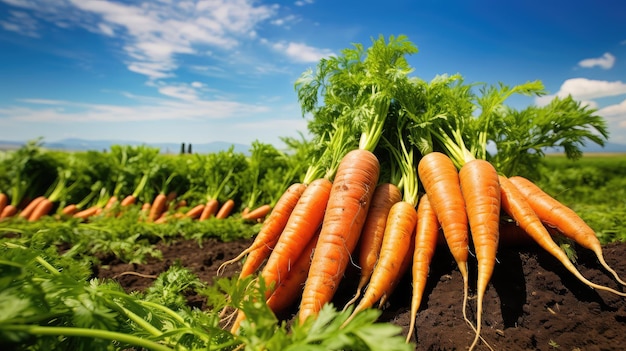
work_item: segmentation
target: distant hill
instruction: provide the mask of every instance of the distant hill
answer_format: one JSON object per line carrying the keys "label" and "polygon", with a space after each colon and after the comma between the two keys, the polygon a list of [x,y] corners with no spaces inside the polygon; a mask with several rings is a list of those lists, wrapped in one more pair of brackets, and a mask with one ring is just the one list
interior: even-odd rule
{"label": "distant hill", "polygon": [[[92,150],[97,151],[110,150],[111,145],[144,145],[159,148],[161,153],[178,154],[181,150],[181,143],[146,143],[134,141],[118,140],[89,140],[74,138],[70,138],[51,142],[43,141],[43,146],[48,149],[70,151],[85,151]],[[216,142],[192,144],[192,153],[212,153],[227,150],[233,146],[235,152],[248,153],[251,146],[241,144],[218,141]],[[0,140],[0,150],[5,149],[15,149],[20,147],[26,142],[16,141],[4,141]],[[185,151],[188,147],[188,144],[185,144]]]}

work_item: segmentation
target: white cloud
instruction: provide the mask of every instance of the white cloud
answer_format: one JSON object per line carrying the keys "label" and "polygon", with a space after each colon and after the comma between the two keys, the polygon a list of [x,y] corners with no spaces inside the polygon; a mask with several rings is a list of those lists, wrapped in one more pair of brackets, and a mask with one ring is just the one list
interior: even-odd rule
{"label": "white cloud", "polygon": [[607,52],[602,56],[598,58],[590,58],[582,60],[577,64],[581,67],[588,68],[592,68],[596,66],[600,67],[604,69],[608,69],[612,68],[615,62],[615,56]]}
{"label": "white cloud", "polygon": [[621,103],[607,106],[598,110],[598,113],[609,118],[620,117],[621,124],[626,127],[626,100],[623,100]]}
{"label": "white cloud", "polygon": [[540,105],[544,105],[556,96],[561,97],[565,97],[571,94],[574,99],[584,101],[599,98],[622,95],[626,93],[626,84],[621,81],[611,81],[593,80],[585,78],[573,78],[565,81],[561,86],[559,90],[556,94],[536,98],[536,103]]}
{"label": "white cloud", "polygon": [[315,3],[314,2],[314,0],[298,0],[293,3],[297,6],[303,6],[307,5]]}
{"label": "white cloud", "polygon": [[289,42],[290,43],[283,42],[273,43],[272,47],[276,50],[281,52],[285,54],[292,59],[299,62],[318,62],[321,58],[326,57],[333,55],[332,51],[328,49],[322,49],[309,46],[303,43]]}

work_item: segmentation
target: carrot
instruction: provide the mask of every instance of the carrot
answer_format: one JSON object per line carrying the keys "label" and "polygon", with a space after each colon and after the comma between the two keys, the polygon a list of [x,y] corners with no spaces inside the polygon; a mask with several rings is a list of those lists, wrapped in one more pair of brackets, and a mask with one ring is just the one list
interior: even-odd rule
{"label": "carrot", "polygon": [[372,152],[364,149],[356,149],[347,153],[339,163],[329,198],[320,234],[311,265],[311,269],[303,291],[299,314],[299,321],[305,321],[308,317],[317,315],[322,306],[332,299],[346,268],[363,227],[374,190],[378,181],[380,166],[378,159]]}
{"label": "carrot", "polygon": [[125,197],[120,204],[123,207],[129,206],[136,203],[137,197],[131,194]]}
{"label": "carrot", "polygon": [[292,212],[305,189],[307,185],[300,183],[295,183],[290,186],[287,189],[279,199],[268,217],[264,222],[262,226],[251,245],[234,258],[223,263],[218,269],[218,276],[226,265],[231,264],[240,260],[247,255],[249,255],[244,263],[239,277],[243,278],[253,273],[258,269],[274,247],[279,237],[286,225]]}
{"label": "carrot", "polygon": [[215,216],[218,219],[223,219],[229,216],[232,211],[233,210],[235,205],[234,200],[230,199],[228,199],[228,200],[224,202]]}
{"label": "carrot", "polygon": [[8,200],[8,196],[4,193],[0,193],[0,213],[2,213],[3,209],[6,207],[9,202]]}
{"label": "carrot", "polygon": [[499,238],[499,223],[501,207],[501,194],[498,175],[494,167],[487,160],[475,159],[464,164],[459,171],[459,176],[463,197],[465,201],[468,220],[477,260],[477,301],[476,332],[475,337],[469,349],[472,350],[476,345],[480,336],[484,295],[494,270]]}
{"label": "carrot", "polygon": [[269,204],[265,204],[260,206],[255,209],[250,211],[246,214],[241,216],[243,219],[250,220],[256,220],[261,219],[267,215],[271,210],[271,206]]}
{"label": "carrot", "polygon": [[360,277],[355,296],[345,304],[344,310],[355,302],[360,296],[362,290],[370,280],[371,275],[378,258],[381,246],[389,212],[392,206],[402,200],[402,193],[396,185],[391,183],[382,183],[376,187],[364,226],[358,244],[358,264],[361,270]]}
{"label": "carrot", "polygon": [[78,212],[73,215],[74,218],[87,219],[87,218],[97,214],[99,209],[102,209],[97,206],[94,205],[84,210]]}
{"label": "carrot", "polygon": [[247,205],[242,211],[241,215],[243,219],[244,217],[245,219],[245,217],[250,211],[250,209]]}
{"label": "carrot", "polygon": [[467,214],[465,208],[465,201],[461,192],[458,171],[449,157],[442,153],[436,152],[431,152],[422,157],[418,165],[418,174],[431,204],[436,214],[443,231],[445,240],[462,276],[464,293],[462,310],[466,321],[466,307],[469,287],[467,262],[469,254],[468,245],[469,239]]}
{"label": "carrot", "polygon": [[327,178],[318,178],[310,183],[305,189],[292,212],[285,227],[271,253],[261,273],[263,279],[268,288],[266,291],[266,299],[281,282],[283,278],[288,276],[291,266],[300,256],[308,243],[315,234],[322,223],[331,190],[333,185]]}
{"label": "carrot", "polygon": [[217,213],[219,207],[219,203],[217,199],[212,199],[207,202],[199,218],[202,221],[207,219],[213,216]]}
{"label": "carrot", "polygon": [[72,215],[78,211],[78,206],[75,204],[71,204],[66,206],[62,209],[62,214],[65,215]]}
{"label": "carrot", "polygon": [[152,222],[156,220],[165,210],[166,206],[167,196],[163,193],[159,193],[155,198],[152,203],[149,214],[148,219],[149,222]]}
{"label": "carrot", "polygon": [[410,316],[411,320],[406,341],[408,343],[413,332],[417,315],[425,289],[427,281],[430,265],[436,249],[439,233],[439,223],[436,215],[431,205],[427,193],[421,197],[417,210],[417,222],[415,236],[415,248],[413,253],[412,270],[412,287],[411,310]]}
{"label": "carrot", "polygon": [[2,219],[14,216],[17,213],[18,209],[17,207],[11,204],[7,204],[9,205],[6,205],[0,214],[0,219]]}
{"label": "carrot", "polygon": [[25,219],[28,219],[37,206],[45,197],[46,196],[38,196],[29,202],[27,206],[20,212],[18,216]]}
{"label": "carrot", "polygon": [[517,187],[527,200],[532,208],[543,223],[548,226],[556,229],[565,236],[573,240],[581,246],[594,252],[602,266],[613,275],[616,280],[622,285],[626,284],[619,276],[615,270],[610,267],[604,258],[601,244],[596,235],[594,230],[574,211],[546,193],[540,188],[528,179],[518,176],[508,178]]}
{"label": "carrot", "polygon": [[41,217],[46,215],[51,211],[54,206],[54,204],[50,199],[46,198],[43,198],[39,203],[32,212],[30,216],[28,218],[29,221],[36,221],[40,219]]}
{"label": "carrot", "polygon": [[363,297],[355,308],[350,316],[343,324],[344,326],[348,323],[360,312],[374,305],[375,303],[391,293],[391,290],[400,279],[403,274],[402,269],[408,267],[402,263],[413,252],[408,249],[410,249],[415,236],[414,232],[417,220],[417,215],[415,207],[411,203],[404,201],[400,201],[395,203],[390,209],[381,247],[379,258],[374,268],[370,281]]}
{"label": "carrot", "polygon": [[204,204],[199,204],[194,207],[186,212],[185,215],[187,217],[194,219],[198,218],[204,210],[205,206]]}
{"label": "carrot", "polygon": [[118,200],[117,196],[113,195],[112,195],[105,204],[104,209],[111,209],[118,201]]}
{"label": "carrot", "polygon": [[532,207],[532,204],[511,178],[500,176],[502,204],[502,209],[513,218],[522,229],[541,247],[561,262],[567,270],[568,270],[582,282],[592,288],[600,290],[608,291],[621,296],[626,296],[626,293],[620,292],[608,287],[593,283],[583,277],[561,248],[554,242],[548,230],[542,222],[541,218]]}

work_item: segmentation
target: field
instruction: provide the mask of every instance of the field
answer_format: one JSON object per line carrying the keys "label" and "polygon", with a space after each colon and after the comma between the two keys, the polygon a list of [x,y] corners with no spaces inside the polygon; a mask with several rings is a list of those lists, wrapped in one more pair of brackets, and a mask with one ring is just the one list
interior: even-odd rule
{"label": "field", "polygon": [[[216,272],[220,265],[248,247],[261,224],[243,220],[237,212],[225,220],[195,221],[187,218],[164,224],[136,222],[140,209],[134,208],[116,217],[94,217],[88,222],[46,216],[36,223],[17,218],[0,221],[4,260],[12,260],[6,245],[15,244],[50,259],[57,265],[82,267],[80,275],[86,284],[93,278],[117,284],[128,294],[150,294],[151,289],[164,289],[160,280],[178,269],[185,269],[192,274],[174,285],[180,295],[177,303],[212,316],[226,300],[224,290],[216,292],[206,288],[219,286],[237,275],[240,265],[230,265],[219,278]],[[626,300],[607,292],[590,289],[578,281],[553,258],[526,240],[518,241],[502,238],[497,265],[485,298],[485,324],[482,335],[497,350],[619,350],[626,341]],[[626,276],[626,254],[624,214],[626,159],[623,155],[600,156],[588,155],[575,162],[556,156],[548,156],[539,168],[537,183],[581,214],[596,230],[602,240],[607,261],[622,276]],[[412,338],[417,350],[464,350],[474,335],[462,318],[460,294],[461,278],[453,260],[445,246],[440,245],[431,266],[425,300],[418,315],[416,333]],[[403,336],[408,330],[411,287],[409,277],[405,276],[387,303],[379,309],[383,313],[375,320],[381,324],[401,327],[396,332]],[[589,251],[569,243],[577,255],[576,264],[584,276],[593,281],[620,290],[619,285],[603,270]],[[336,306],[342,306],[353,294],[358,278],[358,269],[351,264],[333,301]],[[15,349],[26,349],[50,340],[43,336],[16,344],[10,342],[5,331],[1,342]],[[19,321],[27,315],[28,310],[15,310],[5,316],[5,321]],[[297,305],[277,316],[291,324]],[[16,273],[3,268],[3,280]],[[215,328],[224,325],[212,319]],[[83,347],[98,347],[87,341]],[[469,270],[475,275],[475,264]],[[475,302],[470,300],[470,312]],[[476,349],[487,349],[483,344]]]}

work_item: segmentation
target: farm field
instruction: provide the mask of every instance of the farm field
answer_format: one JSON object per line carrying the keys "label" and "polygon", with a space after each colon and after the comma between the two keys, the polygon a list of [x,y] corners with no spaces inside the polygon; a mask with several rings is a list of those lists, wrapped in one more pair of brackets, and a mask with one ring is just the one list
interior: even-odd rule
{"label": "farm field", "polygon": [[[467,84],[460,75],[441,75],[428,82],[408,75],[413,72],[404,57],[418,50],[405,36],[380,37],[367,49],[360,45],[319,62],[316,71],[308,70],[294,83],[303,114],[310,114],[310,139],[285,138],[285,150],[255,141],[246,155],[231,149],[209,154],[164,155],[151,147],[116,145],[109,150],[68,153],[45,150],[35,140],[20,148],[0,154],[0,345],[15,350],[410,350],[618,350],[626,340],[626,226],[624,222],[626,161],[625,156],[583,155],[582,146],[590,142],[603,146],[609,135],[604,118],[571,97],[555,97],[546,105],[517,110],[503,104],[510,95],[544,96],[542,82],[527,82],[516,86]],[[561,147],[565,156],[546,155],[543,150]]]}

